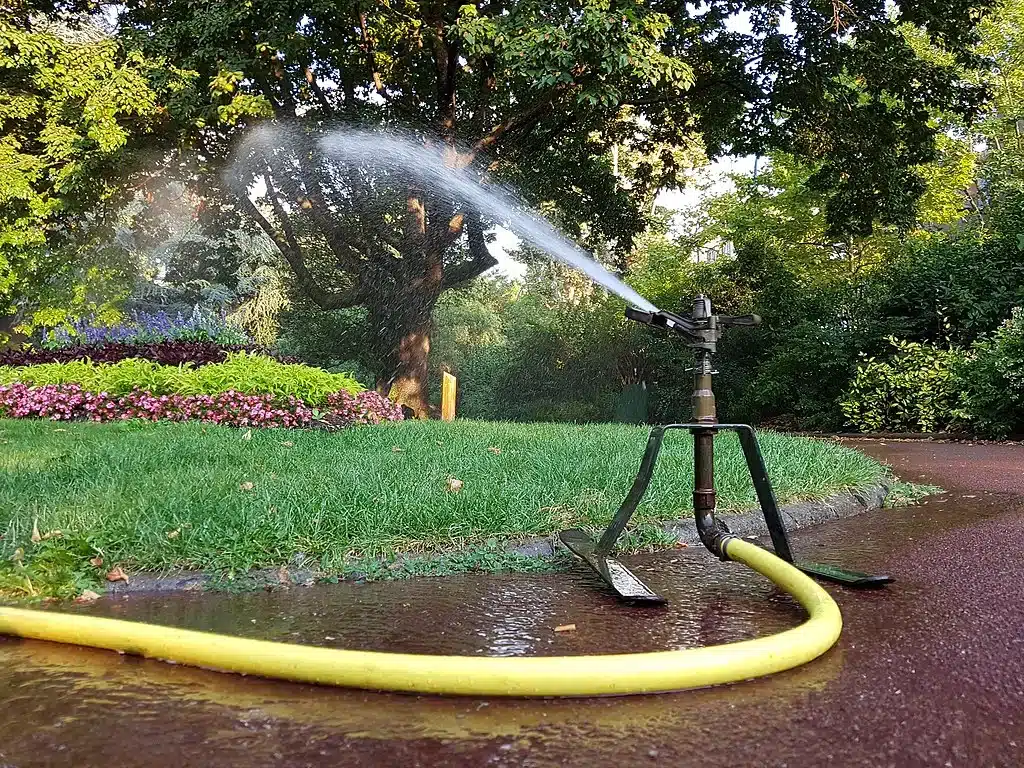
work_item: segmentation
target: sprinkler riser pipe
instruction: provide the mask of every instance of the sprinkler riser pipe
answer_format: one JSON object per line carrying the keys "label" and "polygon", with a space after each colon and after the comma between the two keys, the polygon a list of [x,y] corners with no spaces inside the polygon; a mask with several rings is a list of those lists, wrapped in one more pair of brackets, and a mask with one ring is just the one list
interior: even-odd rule
{"label": "sprinkler riser pipe", "polygon": [[693,504],[696,528],[703,544],[718,557],[725,558],[723,546],[723,532],[720,528],[715,517],[716,497],[714,482],[714,430],[694,429],[692,433],[694,441],[694,481]]}
{"label": "sprinkler riser pipe", "polygon": [[712,387],[712,373],[702,373],[698,372],[695,377],[694,391],[692,397],[692,402],[694,421],[712,424],[717,422],[715,397]]}

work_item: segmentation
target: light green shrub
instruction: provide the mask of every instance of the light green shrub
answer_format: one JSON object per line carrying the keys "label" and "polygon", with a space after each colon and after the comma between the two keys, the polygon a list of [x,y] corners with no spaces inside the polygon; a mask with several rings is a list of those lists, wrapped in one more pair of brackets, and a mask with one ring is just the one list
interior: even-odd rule
{"label": "light green shrub", "polygon": [[78,361],[19,367],[0,367],[0,384],[18,382],[38,386],[53,384],[78,384],[86,391],[126,394],[137,388],[156,394],[211,395],[231,390],[247,394],[272,394],[282,397],[292,395],[311,405],[322,404],[330,394],[342,390],[355,394],[364,388],[350,376],[300,364],[288,364],[260,355],[239,352],[229,354],[226,362],[195,367],[190,364],[179,366],[163,366],[148,360],[128,359],[112,364],[95,364],[90,361]]}

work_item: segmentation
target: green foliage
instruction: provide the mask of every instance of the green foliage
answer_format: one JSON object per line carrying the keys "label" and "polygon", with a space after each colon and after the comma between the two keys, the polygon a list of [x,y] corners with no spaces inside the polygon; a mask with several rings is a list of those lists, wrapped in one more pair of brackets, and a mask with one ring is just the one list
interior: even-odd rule
{"label": "green foliage", "polygon": [[157,395],[179,394],[186,395],[217,394],[232,390],[247,394],[273,394],[280,397],[294,396],[311,405],[322,404],[330,394],[343,390],[356,394],[363,388],[349,375],[329,372],[305,365],[288,364],[260,355],[239,352],[229,354],[227,361],[198,367],[189,366],[163,366],[149,360],[129,359],[112,364],[94,364],[90,360],[19,367],[0,367],[0,383],[20,382],[37,386],[53,384],[78,384],[86,391],[98,393],[129,394],[135,387]]}
{"label": "green foliage", "polygon": [[[1009,314],[1011,308],[1024,302],[1024,261],[1015,241],[999,232],[972,226],[946,235],[924,236],[912,239],[901,253],[865,284],[863,292],[873,311],[881,313],[890,324],[890,333],[905,338],[942,344],[967,345],[996,328]],[[1024,203],[1024,194],[1015,203]]]}
{"label": "green foliage", "polygon": [[[83,18],[61,21],[38,14],[6,13],[0,23],[0,317],[17,308],[31,325],[33,313],[41,313],[41,321],[55,324],[87,312],[102,313],[126,297],[137,267],[127,250],[113,242],[112,230],[120,211],[136,190],[147,186],[143,165],[174,145],[164,131],[171,120],[187,131],[206,119],[199,104],[197,74],[131,49]],[[254,105],[216,94],[213,101],[251,112]]]}
{"label": "green foliage", "polygon": [[900,481],[892,483],[884,502],[884,508],[895,508],[916,505],[920,499],[943,492],[943,489],[937,486]]}
{"label": "green foliage", "polygon": [[[850,0],[841,4],[806,3],[787,16],[778,0],[713,0],[698,14],[689,4],[660,0],[651,3],[562,0],[554,2],[368,4],[354,1],[289,0],[272,6],[262,3],[127,0],[116,7],[119,39],[194,75],[196,118],[183,129],[190,137],[202,125],[202,162],[190,179],[208,195],[225,232],[242,220],[271,237],[294,274],[293,288],[323,310],[365,307],[373,333],[368,334],[368,363],[382,382],[402,380],[421,401],[426,377],[420,358],[402,351],[421,348],[437,296],[476,277],[493,264],[484,244],[490,213],[434,190],[417,190],[410,207],[408,173],[375,169],[349,173],[322,155],[318,138],[336,125],[410,130],[461,168],[514,185],[531,204],[553,214],[564,228],[596,248],[605,245],[621,268],[660,188],[679,187],[700,155],[786,153],[809,160],[805,186],[821,201],[818,215],[831,240],[865,237],[878,222],[895,227],[912,220],[915,200],[926,187],[917,169],[935,155],[937,110],[965,117],[975,114],[986,92],[974,74],[978,24],[993,0],[935,0],[922,4]],[[255,139],[235,155],[239,127],[262,108],[272,113],[288,141]],[[920,57],[903,33],[909,24],[940,57]],[[750,18],[750,31],[736,30],[736,16]],[[254,206],[248,193],[257,188],[266,192]],[[43,9],[67,4],[35,0]]]}
{"label": "green foliage", "polygon": [[[703,14],[672,2],[632,3],[584,2],[412,5],[397,13],[388,6],[297,0],[269,8],[217,0],[198,7],[186,0],[155,3],[133,0],[118,7],[122,34],[152,54],[201,73],[212,96],[231,91],[265,99],[279,118],[303,116],[435,129],[470,146],[482,139],[500,155],[498,174],[511,174],[520,186],[554,203],[568,219],[603,226],[602,217],[628,227],[621,213],[647,200],[660,181],[669,187],[681,170],[665,149],[702,139],[710,154],[790,151],[818,161],[813,184],[825,192],[830,227],[861,233],[877,220],[896,221],[911,211],[922,186],[914,167],[932,158],[936,129],[930,122],[932,110],[972,116],[985,93],[975,74],[978,25],[994,0],[936,0],[927,4],[900,3],[894,12],[874,0],[850,0],[839,6],[804,4],[786,25],[776,0],[713,1]],[[633,174],[639,195],[622,195],[613,183],[564,184],[564,169],[588,175],[617,132],[628,136],[647,166]],[[905,39],[908,26],[939,56],[923,56]],[[739,32],[730,21],[739,12],[751,16],[751,32]]]}
{"label": "green foliage", "polygon": [[[446,371],[458,377],[457,411],[460,416],[472,419],[511,419],[497,385],[509,365],[512,351],[505,312],[510,303],[518,297],[521,287],[502,279],[478,280],[465,288],[449,292],[441,298],[435,311],[430,355],[432,371]],[[434,386],[432,401],[440,401],[440,376],[433,376]]]}
{"label": "green foliage", "polygon": [[312,365],[331,371],[354,371],[361,382],[369,388],[376,384],[372,368],[376,360],[367,342],[368,326],[366,312],[358,307],[328,311],[319,310],[307,300],[298,298],[279,315],[280,333],[274,347],[277,352],[298,358]]}
{"label": "green foliage", "polygon": [[886,360],[866,359],[859,367],[842,404],[843,411],[849,422],[861,431],[928,432],[945,431],[956,425],[956,409],[960,394],[960,380],[958,373],[967,360],[967,353],[961,349],[942,350],[925,344],[890,339],[896,352]]}
{"label": "green foliage", "polygon": [[869,359],[860,366],[843,403],[843,410],[851,424],[864,431],[929,431],[956,429],[992,437],[1003,437],[1024,432],[1024,311],[1014,307],[1010,317],[991,334],[978,339],[968,350],[961,348],[946,349],[926,344],[893,341],[897,352],[886,360]]}
{"label": "green foliage", "polygon": [[46,531],[37,542],[17,529],[17,525],[26,522],[22,520],[10,520],[0,551],[0,596],[31,599],[45,597],[68,599],[75,597],[86,589],[101,591],[102,577],[94,562],[102,562],[102,552],[89,536],[58,531]]}
{"label": "green foliage", "polygon": [[972,347],[972,358],[961,372],[963,391],[960,409],[976,430],[983,434],[999,437],[1024,433],[1024,309],[1015,307],[1009,318],[988,337],[977,341]]}

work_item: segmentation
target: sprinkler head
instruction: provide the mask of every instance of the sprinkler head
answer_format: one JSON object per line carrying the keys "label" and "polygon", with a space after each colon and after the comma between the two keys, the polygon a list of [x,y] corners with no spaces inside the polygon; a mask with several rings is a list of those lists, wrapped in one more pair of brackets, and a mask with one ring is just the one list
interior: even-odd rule
{"label": "sprinkler head", "polygon": [[696,299],[693,313],[677,314],[663,310],[657,310],[653,312],[644,311],[634,307],[627,307],[625,311],[626,317],[637,322],[677,333],[687,338],[687,344],[695,349],[714,353],[723,328],[733,326],[754,326],[760,324],[761,318],[756,315],[732,316],[711,314],[711,301],[703,296]]}

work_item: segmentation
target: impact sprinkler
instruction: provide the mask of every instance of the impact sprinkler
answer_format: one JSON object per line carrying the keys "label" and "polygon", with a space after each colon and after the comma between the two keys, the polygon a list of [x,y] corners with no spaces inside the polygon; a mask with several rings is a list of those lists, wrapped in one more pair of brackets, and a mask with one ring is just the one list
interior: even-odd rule
{"label": "impact sprinkler", "polygon": [[670,430],[689,430],[694,440],[694,475],[693,508],[698,535],[706,548],[722,560],[727,560],[725,543],[733,537],[726,525],[716,517],[716,495],[714,479],[714,437],[721,431],[737,432],[748,469],[776,556],[812,576],[853,587],[877,587],[892,581],[890,576],[869,574],[825,564],[796,561],[754,429],[747,424],[718,424],[712,382],[714,371],[712,360],[723,329],[736,326],[757,326],[761,321],[757,315],[730,316],[713,314],[710,298],[697,296],[692,313],[680,315],[665,311],[646,312],[635,308],[626,308],[626,318],[681,335],[695,354],[693,405],[693,422],[657,426],[652,429],[637,475],[625,500],[598,541],[581,529],[561,531],[560,539],[571,551],[582,559],[624,600],[639,604],[662,604],[667,602],[611,555],[616,542],[629,522],[648,488],[665,435]]}

